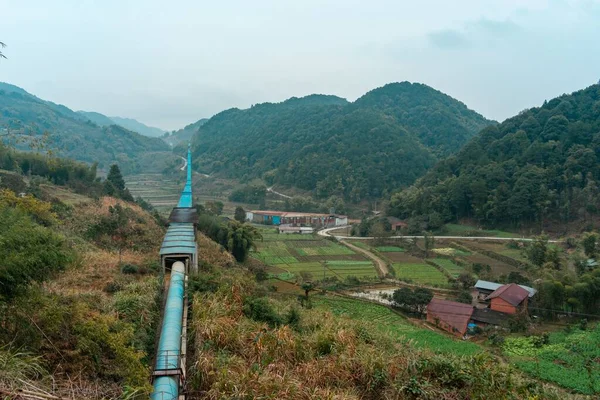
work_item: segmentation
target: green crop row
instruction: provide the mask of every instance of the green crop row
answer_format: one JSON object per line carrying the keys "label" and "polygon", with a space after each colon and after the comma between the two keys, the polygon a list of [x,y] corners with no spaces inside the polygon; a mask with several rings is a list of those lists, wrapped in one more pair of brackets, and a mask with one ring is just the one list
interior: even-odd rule
{"label": "green crop row", "polygon": [[409,279],[413,282],[418,284],[429,285],[445,286],[448,284],[448,280],[446,276],[432,265],[415,263],[394,263],[393,266],[397,279],[403,279],[407,280]]}
{"label": "green crop row", "polygon": [[373,328],[387,332],[400,341],[405,342],[410,340],[418,347],[427,348],[437,353],[451,353],[461,355],[472,355],[481,351],[480,347],[474,343],[455,340],[439,333],[417,327],[409,323],[406,319],[384,306],[362,301],[350,299],[315,296],[313,301],[317,307],[326,309],[337,315],[342,315],[352,319],[361,320],[369,323],[376,321]]}

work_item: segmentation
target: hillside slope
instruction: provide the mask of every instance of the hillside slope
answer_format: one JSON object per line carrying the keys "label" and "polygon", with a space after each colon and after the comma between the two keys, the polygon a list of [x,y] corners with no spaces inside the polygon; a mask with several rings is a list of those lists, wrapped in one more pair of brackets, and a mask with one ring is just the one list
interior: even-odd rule
{"label": "hillside slope", "polygon": [[185,127],[174,132],[169,136],[163,139],[173,147],[177,146],[178,144],[182,144],[189,143],[194,135],[196,134],[201,126],[205,124],[208,120],[207,118],[203,118],[195,122],[186,126]]}
{"label": "hillside slope", "polygon": [[550,221],[568,222],[575,220],[588,220],[593,216],[597,216],[600,209],[598,181],[600,177],[598,158],[600,154],[600,85],[594,85],[585,89],[547,101],[540,107],[527,110],[497,126],[488,127],[467,144],[457,155],[441,162],[414,186],[393,196],[390,207],[391,214],[402,217],[437,214],[447,221],[466,217],[475,218],[486,224],[505,224],[518,225],[536,222],[541,228]]}
{"label": "hillside slope", "polygon": [[319,198],[337,195],[356,202],[366,198],[378,197],[394,188],[410,185],[434,164],[437,159],[457,149],[481,128],[492,123],[454,99],[424,85],[404,82],[385,86],[372,91],[353,103],[334,96],[313,95],[302,98],[292,98],[284,102],[259,104],[245,110],[231,109],[218,114],[200,127],[193,140],[194,165],[203,172],[241,179],[261,177],[269,184],[291,186],[310,191]]}
{"label": "hillside slope", "polygon": [[116,116],[111,116],[113,117],[108,117],[115,123],[126,128],[130,130],[141,134],[145,136],[152,137],[159,137],[164,135],[165,131],[159,128],[149,126],[142,123],[134,119],[130,118],[124,118]]}
{"label": "hillside slope", "polygon": [[5,134],[11,133],[7,140],[18,143],[18,148],[25,148],[32,143],[32,139],[39,139],[46,131],[49,135],[46,148],[61,156],[87,162],[98,162],[100,168],[106,168],[110,163],[119,162],[127,170],[136,158],[145,153],[152,152],[169,151],[168,145],[159,139],[146,137],[116,125],[100,127],[85,116],[73,111],[66,107],[42,100],[20,89],[4,83],[0,88],[0,125]]}

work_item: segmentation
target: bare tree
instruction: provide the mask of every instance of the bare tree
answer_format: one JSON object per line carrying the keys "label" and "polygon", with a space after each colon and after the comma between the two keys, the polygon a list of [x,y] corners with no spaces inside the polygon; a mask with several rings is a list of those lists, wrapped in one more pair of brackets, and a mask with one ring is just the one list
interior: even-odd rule
{"label": "bare tree", "polygon": [[[5,48],[6,46],[6,44],[2,42],[0,42],[0,48]],[[0,50],[0,58],[2,58],[6,59],[7,58]]]}

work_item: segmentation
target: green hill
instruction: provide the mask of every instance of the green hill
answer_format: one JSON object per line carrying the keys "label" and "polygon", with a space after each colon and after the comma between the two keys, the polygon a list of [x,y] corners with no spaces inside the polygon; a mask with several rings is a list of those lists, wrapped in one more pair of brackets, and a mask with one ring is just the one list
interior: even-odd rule
{"label": "green hill", "polygon": [[599,194],[600,168],[598,162],[600,151],[600,85],[594,85],[585,89],[547,101],[540,107],[526,110],[496,126],[491,126],[483,130],[456,155],[441,162],[412,187],[392,196],[390,207],[391,214],[401,217],[436,215],[446,221],[464,218],[474,218],[487,225],[525,225],[534,223],[540,228],[551,222],[565,223],[576,220],[589,220],[593,216],[597,216],[600,209]]}
{"label": "green hill", "polygon": [[336,96],[316,95],[290,99],[281,103],[269,103],[259,104],[245,110],[231,109],[216,115],[200,127],[193,140],[194,166],[204,172],[243,180],[262,177],[267,183],[309,190],[319,199],[335,195],[357,202],[363,199],[382,196],[392,189],[409,185],[422,175],[442,156],[456,150],[480,129],[492,123],[459,102],[425,85],[404,82],[387,85],[369,92],[352,104]]}
{"label": "green hill", "polygon": [[[118,162],[125,171],[132,172],[135,168],[137,158],[147,152],[164,152],[169,150],[168,145],[158,138],[149,138],[116,125],[100,127],[86,116],[71,110],[65,106],[42,100],[13,85],[3,84],[0,87],[0,126],[5,140],[22,149],[26,149],[33,145],[47,133],[44,150],[50,150],[57,155],[91,163],[98,162],[100,168],[106,168],[111,163]],[[171,157],[166,152],[164,157]]]}
{"label": "green hill", "polygon": [[204,118],[186,126],[185,127],[174,132],[169,136],[163,139],[169,144],[174,147],[180,144],[185,144],[190,142],[192,138],[198,131],[200,127],[206,123],[209,119]]}
{"label": "green hill", "polygon": [[125,118],[114,116],[110,118],[113,122],[130,130],[141,134],[145,136],[152,137],[160,137],[164,135],[165,131],[159,128],[148,126],[134,119],[129,118]]}
{"label": "green hill", "polygon": [[132,131],[148,137],[161,137],[166,132],[159,128],[148,126],[134,119],[118,117],[108,117],[100,113],[84,111],[77,111],[77,113],[83,116],[101,127],[113,125],[118,125]]}
{"label": "green hill", "polygon": [[101,127],[113,125],[116,123],[113,120],[106,116],[100,113],[95,112],[81,111],[77,111],[77,113],[83,116],[96,124]]}

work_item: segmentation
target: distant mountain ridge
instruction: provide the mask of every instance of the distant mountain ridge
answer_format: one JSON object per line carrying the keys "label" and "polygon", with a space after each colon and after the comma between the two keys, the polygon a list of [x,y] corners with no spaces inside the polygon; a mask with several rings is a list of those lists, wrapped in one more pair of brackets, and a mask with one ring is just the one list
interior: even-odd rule
{"label": "distant mountain ridge", "polygon": [[[149,153],[170,151],[168,145],[158,138],[149,138],[115,124],[104,126],[92,121],[90,117],[74,111],[65,106],[43,100],[14,85],[0,82],[0,128],[12,134],[3,140],[13,140],[13,145],[25,149],[32,139],[38,139],[46,132],[50,135],[46,150],[52,150],[56,155],[90,163],[98,162],[100,168],[107,168],[111,163],[118,162],[127,173],[140,169],[140,160]],[[102,114],[94,113],[90,116],[98,121],[102,119]]]}
{"label": "distant mountain ridge", "polygon": [[77,113],[102,127],[113,125],[118,125],[134,132],[150,137],[160,137],[164,135],[165,131],[159,128],[148,126],[134,119],[118,117],[109,117],[97,112],[81,111],[77,111]]}
{"label": "distant mountain ridge", "polygon": [[352,103],[336,96],[316,95],[289,99],[280,103],[262,103],[245,110],[234,108],[219,113],[198,128],[193,137],[194,166],[204,172],[246,180],[258,177],[271,184],[310,190],[318,199],[335,195],[354,201],[381,196],[395,189],[412,184],[440,159],[457,150],[481,129],[494,124],[455,99],[425,85],[402,82],[387,85],[371,91]]}

